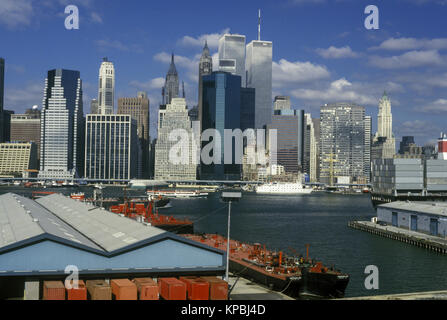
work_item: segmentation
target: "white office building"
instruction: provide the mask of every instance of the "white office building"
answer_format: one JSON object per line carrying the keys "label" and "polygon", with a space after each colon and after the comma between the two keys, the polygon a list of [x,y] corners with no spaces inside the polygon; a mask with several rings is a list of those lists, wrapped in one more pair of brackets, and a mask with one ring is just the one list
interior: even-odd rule
{"label": "white office building", "polygon": [[115,72],[113,63],[104,58],[99,71],[99,77],[98,100],[98,113],[103,114],[112,114],[114,111],[114,103],[115,81]]}
{"label": "white office building", "polygon": [[79,71],[74,71],[58,69],[48,71],[48,76],[45,82],[44,96],[42,105],[41,120],[41,134],[40,167],[39,177],[53,179],[70,179],[82,174],[83,162],[83,130],[84,120],[83,115],[82,84]]}

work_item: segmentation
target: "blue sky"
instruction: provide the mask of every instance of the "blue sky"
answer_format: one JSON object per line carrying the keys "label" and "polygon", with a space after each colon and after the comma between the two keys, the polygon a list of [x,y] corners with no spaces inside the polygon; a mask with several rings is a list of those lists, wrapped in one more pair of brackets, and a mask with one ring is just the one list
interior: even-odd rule
{"label": "blue sky", "polygon": [[[373,116],[373,133],[376,129],[377,105],[383,91],[387,90],[392,100],[394,131],[398,140],[403,135],[414,135],[419,144],[435,141],[441,131],[447,131],[445,121],[447,114],[447,0],[265,0],[223,1],[73,0],[0,0],[0,56],[6,59],[5,107],[18,113],[36,104],[41,105],[44,80],[49,69],[60,68],[79,70],[83,81],[85,113],[90,110],[90,100],[97,96],[97,79],[101,58],[107,56],[116,66],[116,96],[135,96],[138,90],[147,91],[151,100],[151,123],[155,128],[157,107],[161,100],[161,88],[168,66],[171,52],[175,53],[180,79],[185,81],[187,103],[192,106],[197,102],[197,83],[198,63],[204,39],[208,39],[212,54],[216,53],[218,36],[226,31],[247,35],[247,42],[257,38],[257,8],[263,10],[262,39],[273,41],[273,95],[291,95],[294,108],[303,108],[317,118],[321,104],[333,102],[350,101],[366,106],[367,114]],[[80,29],[68,31],[64,26],[64,7],[69,4],[77,5],[80,12]],[[379,30],[365,30],[364,25],[364,8],[372,3],[379,8]]]}

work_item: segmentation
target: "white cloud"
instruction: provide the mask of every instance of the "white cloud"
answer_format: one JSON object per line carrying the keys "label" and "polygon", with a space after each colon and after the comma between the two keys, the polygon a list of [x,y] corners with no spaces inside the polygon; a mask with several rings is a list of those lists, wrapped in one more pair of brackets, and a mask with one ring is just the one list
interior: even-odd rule
{"label": "white cloud", "polygon": [[437,114],[442,113],[446,113],[447,111],[447,99],[443,99],[441,98],[426,105],[421,108],[415,108],[415,111],[419,111],[428,113]]}
{"label": "white cloud", "polygon": [[363,88],[359,84],[354,85],[343,77],[330,83],[327,88],[317,89],[309,89],[305,88],[292,90],[290,94],[296,98],[316,102],[322,104],[322,103],[337,102],[354,102],[363,105],[377,105],[377,97],[361,93]]}
{"label": "white cloud", "polygon": [[415,50],[419,49],[432,50],[436,50],[447,49],[447,38],[424,39],[410,38],[389,38],[381,43],[378,47],[373,47],[370,49],[395,50]]}
{"label": "white cloud", "polygon": [[370,58],[370,63],[375,66],[385,69],[395,69],[416,67],[425,66],[441,65],[445,63],[444,58],[435,50],[431,50],[427,51],[410,51],[398,56],[384,57],[374,56]]}
{"label": "white cloud", "polygon": [[304,83],[317,80],[326,79],[330,77],[330,73],[325,66],[317,65],[310,62],[290,62],[282,58],[279,62],[273,62],[272,70],[273,74],[273,86],[278,87],[290,84]]}
{"label": "white cloud", "polygon": [[396,127],[396,131],[399,136],[415,136],[415,137],[427,140],[427,139],[431,139],[438,136],[441,130],[438,126],[431,122],[423,120],[416,120],[412,121],[408,121],[404,122]]}
{"label": "white cloud", "polygon": [[95,42],[99,49],[102,50],[115,49],[121,51],[126,51],[138,53],[142,53],[143,52],[142,48],[138,45],[134,44],[128,45],[121,42],[122,41],[115,40],[101,39],[103,40],[98,40]]}
{"label": "white cloud", "polygon": [[222,35],[230,32],[230,28],[226,28],[219,33],[205,34],[203,34],[197,37],[192,37],[187,35],[178,41],[181,45],[203,47],[206,40],[210,49],[214,49],[218,48],[218,41],[221,37]]}
{"label": "white cloud", "polygon": [[37,83],[32,83],[23,88],[5,88],[5,97],[4,108],[7,109],[13,110],[17,112],[22,112],[34,105],[41,105],[43,97],[43,82],[41,83],[35,82]]}
{"label": "white cloud", "polygon": [[134,87],[141,90],[156,90],[160,89],[164,86],[165,80],[164,78],[160,77],[158,77],[145,82],[136,81],[132,81],[130,82],[130,86]]}
{"label": "white cloud", "polygon": [[90,17],[91,21],[97,23],[101,24],[103,23],[103,19],[102,18],[98,13],[94,12],[93,11],[90,15]]}
{"label": "white cloud", "polygon": [[315,50],[317,53],[324,58],[329,59],[352,58],[358,57],[358,53],[356,53],[348,46],[338,48],[333,46],[328,47],[330,48],[324,49],[320,48]]}
{"label": "white cloud", "polygon": [[31,19],[33,15],[33,11],[32,0],[0,0],[0,24],[4,24],[9,28],[14,28],[22,26],[26,26],[31,23]]}

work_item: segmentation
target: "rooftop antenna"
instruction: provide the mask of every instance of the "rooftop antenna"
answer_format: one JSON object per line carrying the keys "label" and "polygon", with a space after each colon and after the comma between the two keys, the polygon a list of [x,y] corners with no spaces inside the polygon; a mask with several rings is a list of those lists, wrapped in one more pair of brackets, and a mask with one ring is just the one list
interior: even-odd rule
{"label": "rooftop antenna", "polygon": [[182,88],[183,94],[183,98],[185,98],[185,92],[184,81],[182,81]]}
{"label": "rooftop antenna", "polygon": [[261,39],[261,11],[262,10],[258,9],[258,41],[262,40]]}

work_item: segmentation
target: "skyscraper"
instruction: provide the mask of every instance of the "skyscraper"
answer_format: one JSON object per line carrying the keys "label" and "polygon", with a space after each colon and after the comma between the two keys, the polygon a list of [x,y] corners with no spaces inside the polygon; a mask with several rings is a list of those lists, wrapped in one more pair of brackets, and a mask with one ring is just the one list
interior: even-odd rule
{"label": "skyscraper", "polygon": [[379,102],[378,123],[378,130],[374,137],[372,149],[373,149],[373,159],[382,159],[393,158],[396,152],[395,139],[392,130],[392,123],[391,102],[385,91],[382,97]]}
{"label": "skyscraper", "polygon": [[[189,117],[185,99],[183,98],[172,98],[171,103],[159,109],[159,117],[158,138],[155,147],[155,174],[154,178],[158,180],[196,180],[197,165],[193,160],[196,150],[192,142],[193,137],[192,132],[192,125]],[[188,153],[187,163],[175,163],[175,159],[171,159],[171,150],[179,142],[173,141],[169,138],[170,133],[176,129],[183,129],[188,133],[189,143],[184,151]]]}
{"label": "skyscraper", "polygon": [[140,145],[142,150],[141,155],[141,178],[149,178],[149,145],[150,141],[149,132],[150,115],[149,108],[150,102],[146,92],[138,92],[136,98],[118,98],[118,114],[127,114],[131,115],[133,120],[137,121],[137,131],[138,137],[140,141]]}
{"label": "skyscraper", "polygon": [[98,103],[98,113],[105,115],[114,113],[114,103],[115,81],[115,72],[113,63],[104,58],[100,68],[99,73]]}
{"label": "skyscraper", "polygon": [[4,142],[4,138],[3,134],[4,128],[3,112],[4,106],[4,78],[5,60],[2,58],[0,58],[0,142]]}
{"label": "skyscraper", "polygon": [[104,115],[88,114],[86,124],[85,159],[85,177],[92,179],[107,179],[128,180],[133,178],[137,178],[137,168],[138,148],[137,121],[133,119],[131,115]]}
{"label": "skyscraper", "polygon": [[303,169],[303,173],[307,174],[311,182],[317,182],[317,166],[319,165],[317,161],[317,149],[318,147],[315,134],[314,122],[312,118],[310,113],[305,113],[304,118],[305,122],[304,143]]}
{"label": "skyscraper", "polygon": [[254,88],[256,89],[256,96],[255,127],[258,129],[262,129],[271,122],[272,108],[272,50],[273,46],[272,42],[268,41],[255,40],[250,42],[247,46],[246,70],[247,74],[247,87]]}
{"label": "skyscraper", "polygon": [[91,109],[90,113],[93,114],[97,114],[99,113],[99,109],[98,100],[94,98],[94,99],[91,100]]}
{"label": "skyscraper", "polygon": [[15,114],[11,116],[11,121],[10,142],[34,142],[37,147],[37,157],[39,160],[40,154],[40,142],[41,136],[40,132],[41,128],[41,113],[37,106],[35,106],[31,109],[26,110],[25,114]]}
{"label": "skyscraper", "polygon": [[289,96],[276,96],[274,100],[274,111],[279,110],[287,109],[291,109],[291,105],[290,98]]}
{"label": "skyscraper", "polygon": [[167,74],[165,80],[165,84],[163,92],[163,104],[170,104],[172,99],[178,97],[179,95],[179,79],[177,71],[175,66],[174,59],[174,54],[172,54],[171,59],[171,63]]}
{"label": "skyscraper", "polygon": [[[211,164],[201,164],[201,179],[212,180],[239,180],[241,176],[242,163],[242,159],[235,159],[235,152],[233,152],[232,164],[224,164],[224,129],[240,129],[241,125],[241,76],[219,71],[203,77],[203,107],[202,130],[213,129],[220,133],[221,141],[221,151],[220,155],[212,155],[219,158],[219,161],[215,161]],[[202,148],[209,143],[207,142],[202,142]]]}
{"label": "skyscraper", "polygon": [[207,43],[207,41],[205,41],[205,45],[203,49],[199,64],[199,83],[198,88],[199,86],[198,105],[198,119],[201,123],[202,115],[202,99],[203,85],[203,81],[202,83],[203,76],[211,74],[213,70],[213,64],[209,49]]}
{"label": "skyscraper", "polygon": [[82,84],[79,71],[74,71],[61,69],[49,70],[48,75],[45,81],[44,98],[43,96],[41,119],[41,133],[40,168],[39,177],[43,178],[66,179],[73,178],[82,174],[83,170],[84,148],[84,125],[82,95]]}
{"label": "skyscraper", "polygon": [[234,34],[224,34],[219,40],[218,54],[219,56],[219,70],[229,72],[233,74],[237,75],[241,77],[241,86],[246,88],[246,80],[245,57],[245,49],[246,38],[244,35]]}
{"label": "skyscraper", "polygon": [[328,105],[322,106],[320,110],[320,150],[321,154],[320,159],[320,178],[321,182],[330,184],[337,183],[344,183],[363,182],[368,181],[369,177],[366,173],[367,169],[365,164],[370,162],[368,155],[365,151],[368,145],[365,138],[365,132],[368,120],[365,120],[365,108],[354,104],[344,103],[337,103]]}
{"label": "skyscraper", "polygon": [[272,122],[266,127],[269,129],[277,129],[277,139],[276,154],[272,154],[271,156],[276,159],[277,164],[283,166],[286,173],[292,174],[296,174],[299,172],[303,172],[305,156],[305,132],[306,126],[304,110],[294,110],[290,108],[277,110],[272,116]]}

